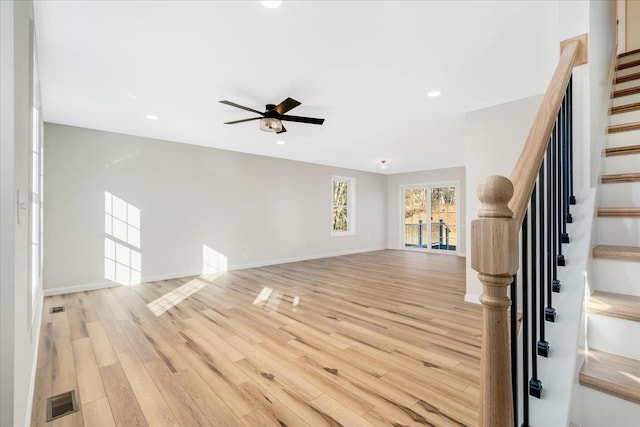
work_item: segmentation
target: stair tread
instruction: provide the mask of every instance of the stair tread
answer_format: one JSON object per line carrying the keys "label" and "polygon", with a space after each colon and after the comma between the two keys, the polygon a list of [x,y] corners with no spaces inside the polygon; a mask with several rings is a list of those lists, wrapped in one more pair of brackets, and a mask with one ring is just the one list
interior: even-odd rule
{"label": "stair tread", "polygon": [[640,145],[633,145],[629,146],[625,146],[606,148],[606,156],[613,156],[633,154],[640,154]]}
{"label": "stair tread", "polygon": [[625,63],[619,64],[617,65],[616,70],[622,70],[635,67],[638,66],[640,66],[640,60],[633,60],[635,61],[630,61]]}
{"label": "stair tread", "polygon": [[632,122],[630,123],[621,124],[617,125],[613,125],[609,126],[608,131],[610,133],[615,133],[629,131],[640,130],[640,122]]}
{"label": "stair tread", "polygon": [[610,174],[602,175],[601,179],[602,183],[608,183],[633,182],[640,181],[640,173],[624,173],[622,174]]}
{"label": "stair tread", "polygon": [[608,353],[595,350],[589,350],[585,361],[580,371],[579,378],[580,384],[632,402],[640,404],[640,388],[638,384],[638,378],[640,378],[640,361]]}
{"label": "stair tread", "polygon": [[610,110],[610,114],[618,114],[636,111],[640,110],[640,102],[636,103],[634,103],[613,107]]}
{"label": "stair tread", "polygon": [[607,208],[598,208],[598,217],[640,217],[640,208],[636,207],[609,207]]}
{"label": "stair tread", "polygon": [[619,58],[620,58],[636,54],[636,53],[640,53],[640,49],[636,49],[631,51],[621,53],[616,56]]}
{"label": "stair tread", "polygon": [[614,82],[614,84],[617,84],[631,81],[635,80],[640,79],[640,72],[636,73],[634,73],[623,76],[619,76],[615,77]]}
{"label": "stair tread", "polygon": [[640,247],[628,246],[602,245],[598,245],[593,248],[592,253],[594,258],[600,258],[615,259],[631,261],[640,262]]}
{"label": "stair tread", "polygon": [[589,313],[599,314],[633,321],[640,322],[640,297],[609,292],[595,291],[591,296],[588,302],[587,307]]}
{"label": "stair tread", "polygon": [[613,96],[615,98],[633,95],[640,93],[640,86],[637,86],[629,88],[614,91]]}

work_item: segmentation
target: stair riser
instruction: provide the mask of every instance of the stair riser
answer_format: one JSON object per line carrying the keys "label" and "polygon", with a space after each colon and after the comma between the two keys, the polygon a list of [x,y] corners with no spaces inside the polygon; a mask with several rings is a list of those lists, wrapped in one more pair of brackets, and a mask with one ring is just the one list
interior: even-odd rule
{"label": "stair riser", "polygon": [[629,218],[597,217],[597,243],[607,245],[636,246],[640,246],[640,218]]}
{"label": "stair riser", "polygon": [[[604,173],[607,174],[630,173],[640,171],[640,153],[637,154],[633,154],[610,156],[605,157],[604,162]],[[609,191],[607,187],[604,191]]]}
{"label": "stair riser", "polygon": [[621,356],[640,360],[640,339],[636,339],[640,336],[640,322],[623,319],[591,313],[588,313],[588,340],[590,348],[603,351]]}
{"label": "stair riser", "polygon": [[587,387],[580,386],[581,407],[582,407],[581,419],[583,427],[637,427],[637,420],[640,419],[640,405],[635,404],[598,391]]}
{"label": "stair riser", "polygon": [[630,262],[617,260],[599,259],[592,259],[592,277],[590,281],[590,286],[595,290],[631,295],[640,297],[640,280],[637,279],[640,277],[640,263]]}
{"label": "stair riser", "polygon": [[618,64],[622,64],[635,61],[640,60],[640,52],[636,52],[636,53],[629,55],[623,56],[619,58],[618,59]]}
{"label": "stair riser", "polygon": [[640,71],[640,67],[636,67],[638,66],[634,67],[633,67],[621,70],[617,70],[615,73],[616,78],[617,77],[631,74],[638,73],[636,72]]}
{"label": "stair riser", "polygon": [[632,131],[620,132],[608,134],[608,140],[607,147],[617,147],[622,146],[635,145],[640,144],[640,130],[636,130]]}
{"label": "stair riser", "polygon": [[640,102],[640,94],[633,94],[635,95],[621,96],[623,97],[613,98],[612,105],[615,106],[624,105],[637,102]]}
{"label": "stair riser", "polygon": [[629,88],[636,87],[640,86],[640,80],[633,80],[627,82],[619,83],[614,86],[614,91],[616,91]]}
{"label": "stair riser", "polygon": [[604,207],[609,207],[640,206],[640,182],[634,182],[632,183],[627,183],[605,184],[599,187],[599,206]]}
{"label": "stair riser", "polygon": [[610,125],[616,125],[629,123],[634,122],[640,122],[640,110],[639,110],[629,112],[610,115]]}

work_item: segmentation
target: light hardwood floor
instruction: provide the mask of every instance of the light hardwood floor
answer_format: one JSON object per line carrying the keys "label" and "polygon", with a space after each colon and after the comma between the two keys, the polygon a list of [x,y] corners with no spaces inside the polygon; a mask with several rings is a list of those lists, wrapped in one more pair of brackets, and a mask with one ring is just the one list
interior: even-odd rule
{"label": "light hardwood floor", "polygon": [[[45,425],[46,397],[73,389],[78,391],[81,410],[47,425],[124,426],[206,425],[221,426],[470,426],[478,424],[481,307],[463,302],[465,258],[403,251],[380,251],[294,263],[51,297],[45,299],[32,418],[34,426]],[[65,305],[64,313],[49,314],[49,306]]]}

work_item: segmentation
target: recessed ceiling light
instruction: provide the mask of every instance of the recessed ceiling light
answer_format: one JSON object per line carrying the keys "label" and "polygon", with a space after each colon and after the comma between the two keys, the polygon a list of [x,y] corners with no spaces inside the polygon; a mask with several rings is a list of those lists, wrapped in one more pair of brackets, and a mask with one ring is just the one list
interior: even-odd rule
{"label": "recessed ceiling light", "polygon": [[133,100],[137,99],[137,96],[135,94],[129,93],[127,95],[128,98]]}
{"label": "recessed ceiling light", "polygon": [[146,118],[150,120],[154,120],[155,121],[159,119],[159,117],[154,115],[146,115]]}
{"label": "recessed ceiling light", "polygon": [[281,6],[282,2],[281,0],[279,1],[272,0],[270,1],[260,1],[260,2],[264,7],[269,8],[277,8]]}
{"label": "recessed ceiling light", "polygon": [[427,93],[427,96],[430,97],[437,97],[441,95],[441,91],[435,90]]}
{"label": "recessed ceiling light", "polygon": [[283,145],[287,143],[286,142],[282,140],[278,140],[276,143],[279,145]]}

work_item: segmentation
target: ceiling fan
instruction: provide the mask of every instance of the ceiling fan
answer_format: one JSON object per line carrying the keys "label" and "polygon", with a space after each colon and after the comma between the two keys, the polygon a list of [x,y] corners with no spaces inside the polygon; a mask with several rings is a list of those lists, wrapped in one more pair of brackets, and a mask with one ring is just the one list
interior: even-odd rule
{"label": "ceiling fan", "polygon": [[282,121],[287,121],[323,125],[324,119],[297,116],[287,115],[285,113],[302,104],[291,98],[287,98],[278,105],[270,104],[266,104],[266,110],[264,113],[254,109],[224,100],[218,102],[258,114],[261,116],[228,122],[224,124],[234,124],[256,120],[260,120],[260,129],[269,132],[281,133],[286,132],[286,128],[283,126]]}

